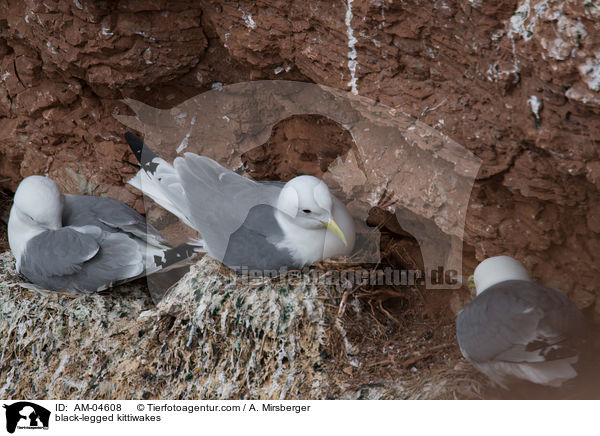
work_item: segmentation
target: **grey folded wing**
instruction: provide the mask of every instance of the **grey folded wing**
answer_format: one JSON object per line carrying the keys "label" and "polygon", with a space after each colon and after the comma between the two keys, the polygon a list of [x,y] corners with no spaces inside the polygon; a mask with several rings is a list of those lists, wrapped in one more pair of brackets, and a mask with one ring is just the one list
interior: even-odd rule
{"label": "grey folded wing", "polygon": [[223,260],[232,234],[242,226],[252,208],[258,205],[275,205],[283,184],[271,182],[257,182],[239,175],[232,171],[223,167],[216,162],[209,158],[191,153],[186,153],[184,158],[175,159],[174,166],[178,174],[188,202],[191,222],[196,230],[200,232],[208,247],[210,254],[219,260]]}
{"label": "grey folded wing", "polygon": [[96,292],[107,288],[116,283],[132,279],[140,275],[144,270],[144,262],[138,244],[126,234],[106,232],[96,226],[86,226],[81,228],[65,227],[58,230],[45,232],[33,238],[28,242],[21,260],[21,274],[36,285],[49,290],[73,292]]}
{"label": "grey folded wing", "polygon": [[461,350],[467,359],[477,362],[485,362],[493,360],[511,362],[537,362],[560,359],[577,355],[577,349],[572,344],[574,339],[584,334],[584,323],[582,314],[566,296],[557,291],[532,282],[514,280],[498,284],[485,291],[460,312],[457,318],[457,336]]}
{"label": "grey folded wing", "polygon": [[130,207],[116,200],[104,197],[72,195],[66,194],[63,215],[63,226],[78,226],[95,225],[108,232],[126,232],[152,245],[163,248],[168,247],[168,243],[158,231],[151,225],[136,211]]}
{"label": "grey folded wing", "polygon": [[241,226],[231,234],[223,260],[224,264],[237,271],[245,269],[258,271],[273,270],[278,270],[283,267],[290,268],[295,266],[293,259],[288,249],[277,247],[277,243],[283,240],[284,234],[275,218],[275,208],[268,205],[257,205],[250,209],[248,215]]}

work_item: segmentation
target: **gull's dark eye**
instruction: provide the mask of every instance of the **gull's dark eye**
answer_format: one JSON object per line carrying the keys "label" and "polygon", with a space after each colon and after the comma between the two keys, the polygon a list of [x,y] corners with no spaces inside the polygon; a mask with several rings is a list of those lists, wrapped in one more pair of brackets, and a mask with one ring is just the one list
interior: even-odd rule
{"label": "gull's dark eye", "polygon": [[311,212],[311,210],[309,209],[304,209],[303,212],[307,214],[310,214]]}

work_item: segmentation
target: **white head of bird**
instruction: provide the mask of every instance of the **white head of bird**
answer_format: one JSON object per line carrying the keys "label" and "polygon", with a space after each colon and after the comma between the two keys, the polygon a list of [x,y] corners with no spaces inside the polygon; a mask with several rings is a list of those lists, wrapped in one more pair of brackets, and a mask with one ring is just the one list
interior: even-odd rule
{"label": "white head of bird", "polygon": [[285,219],[290,219],[297,225],[306,229],[319,229],[326,228],[333,232],[346,246],[348,244],[346,237],[336,222],[333,218],[334,210],[333,212],[334,202],[332,196],[326,184],[321,180],[315,177],[307,175],[303,175],[294,178],[285,184],[278,198],[277,204],[277,208],[284,213]]}
{"label": "white head of bird", "polygon": [[477,296],[493,285],[509,280],[519,280],[532,281],[527,271],[521,263],[515,259],[509,256],[497,256],[486,259],[476,267],[474,274],[474,280]]}
{"label": "white head of bird", "polygon": [[24,179],[20,184],[15,194],[8,225],[8,237],[11,250],[17,261],[17,269],[19,266],[20,258],[28,241],[37,235],[47,230],[56,230],[61,228],[64,199],[56,183],[47,177],[39,176],[31,176]]}

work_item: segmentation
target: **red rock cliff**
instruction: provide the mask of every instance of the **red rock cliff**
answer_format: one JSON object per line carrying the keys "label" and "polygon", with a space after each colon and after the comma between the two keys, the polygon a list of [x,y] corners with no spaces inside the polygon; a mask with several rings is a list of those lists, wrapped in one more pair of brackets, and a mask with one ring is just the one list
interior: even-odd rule
{"label": "red rock cliff", "polygon": [[208,89],[216,82],[227,83],[259,79],[283,79],[309,81],[358,92],[416,117],[462,144],[483,160],[468,211],[465,242],[471,253],[470,261],[501,253],[511,254],[524,261],[536,277],[567,292],[581,307],[600,306],[597,284],[600,280],[600,9],[594,2],[537,0],[487,2],[483,0],[458,1],[276,1],[90,1],[82,0],[0,1],[0,187],[13,191],[23,176],[43,173],[62,180],[65,191],[104,194],[134,204],[139,196],[123,184],[135,171],[123,161],[131,158],[122,138],[123,128],[112,115],[124,110],[120,98],[129,96],[155,106],[168,107]]}

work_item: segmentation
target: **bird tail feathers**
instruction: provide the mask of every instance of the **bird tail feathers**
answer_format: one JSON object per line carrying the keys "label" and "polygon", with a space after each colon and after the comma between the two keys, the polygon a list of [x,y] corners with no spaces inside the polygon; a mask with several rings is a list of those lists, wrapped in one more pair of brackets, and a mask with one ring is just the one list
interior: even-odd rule
{"label": "bird tail feathers", "polygon": [[189,218],[189,212],[187,206],[187,199],[178,174],[174,168],[163,159],[155,155],[153,151],[137,136],[127,131],[125,137],[132,151],[141,165],[141,169],[128,183],[145,194],[162,207],[175,215],[187,225],[193,228]]}

